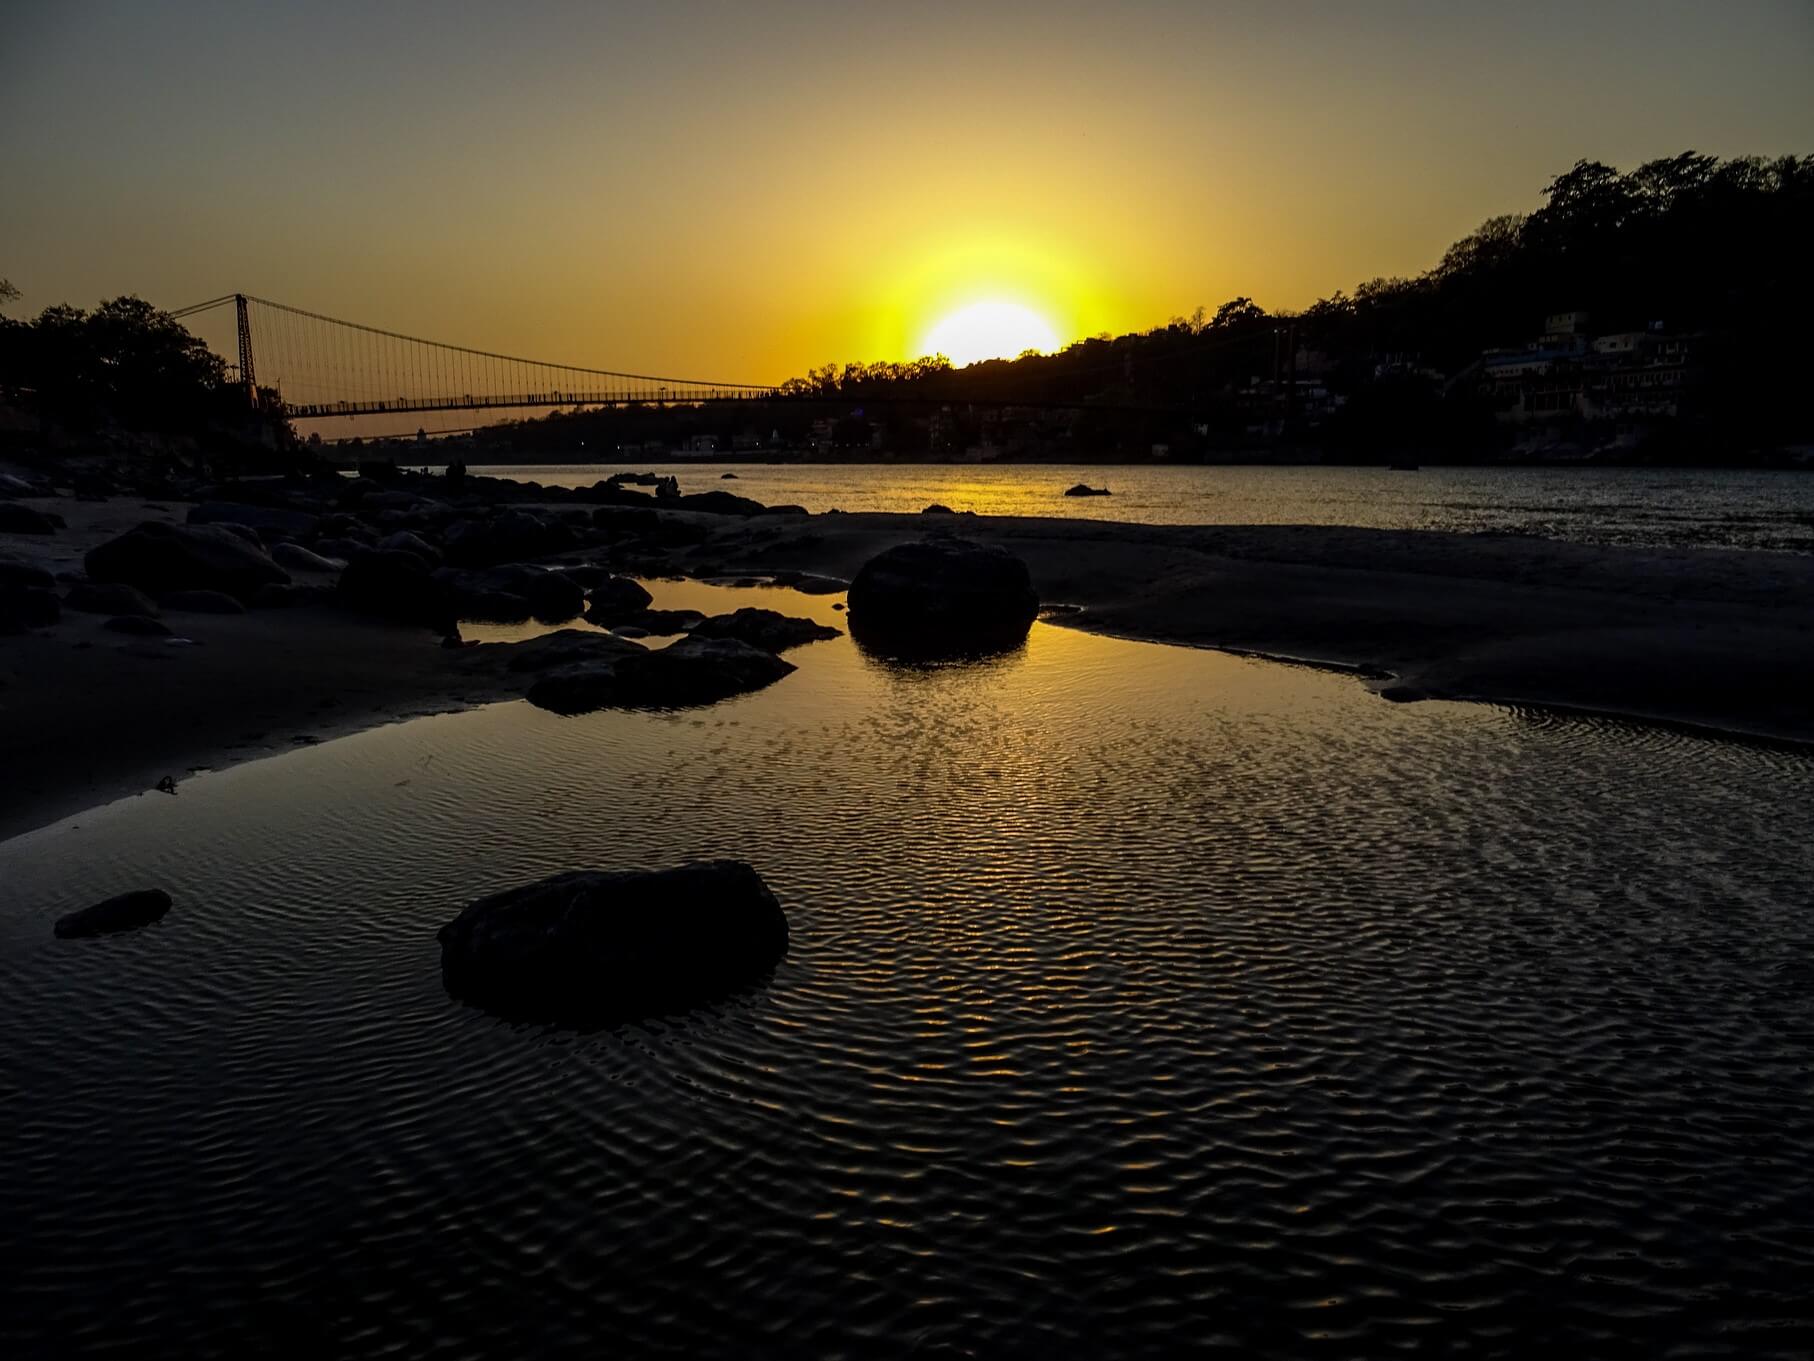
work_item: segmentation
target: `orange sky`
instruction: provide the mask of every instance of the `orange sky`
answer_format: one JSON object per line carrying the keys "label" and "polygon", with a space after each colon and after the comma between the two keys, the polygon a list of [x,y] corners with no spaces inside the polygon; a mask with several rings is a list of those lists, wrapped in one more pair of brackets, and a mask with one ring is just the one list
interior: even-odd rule
{"label": "orange sky", "polygon": [[15,312],[131,291],[171,307],[238,289],[390,329],[562,362],[764,382],[831,360],[911,357],[941,315],[984,298],[1033,307],[1062,338],[1145,327],[1237,294],[1289,308],[1376,274],[1417,272],[1488,214],[1533,207],[1545,180],[1583,155],[1625,165],[1691,147],[1716,154],[1814,152],[1814,11],[1804,3],[1342,4],[917,5],[888,11],[844,4],[265,5],[73,3],[16,6],[0,49],[0,271],[26,292]]}

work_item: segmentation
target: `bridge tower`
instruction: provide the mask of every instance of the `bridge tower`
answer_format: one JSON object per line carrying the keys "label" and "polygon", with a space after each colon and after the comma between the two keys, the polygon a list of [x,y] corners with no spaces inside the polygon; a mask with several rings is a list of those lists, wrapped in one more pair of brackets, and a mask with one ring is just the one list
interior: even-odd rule
{"label": "bridge tower", "polygon": [[247,296],[243,294],[235,294],[237,320],[240,382],[244,385],[249,403],[255,407],[257,403],[257,394]]}

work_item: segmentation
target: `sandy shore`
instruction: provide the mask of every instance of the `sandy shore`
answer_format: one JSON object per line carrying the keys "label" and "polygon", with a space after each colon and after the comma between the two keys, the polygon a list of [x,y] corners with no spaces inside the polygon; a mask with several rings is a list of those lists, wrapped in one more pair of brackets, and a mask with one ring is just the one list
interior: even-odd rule
{"label": "sandy shore", "polygon": [[[673,556],[673,570],[693,575],[800,570],[847,578],[880,548],[940,526],[1011,549],[1028,563],[1043,600],[1080,607],[1055,622],[1131,638],[1254,652],[1361,668],[1366,683],[1389,698],[1435,697],[1537,704],[1618,714],[1800,742],[1814,741],[1814,559],[1775,553],[1607,549],[1516,537],[1312,527],[1176,527],[1065,520],[877,515],[758,517],[697,516],[709,539]],[[68,612],[51,630],[0,639],[0,839],[203,767],[218,766],[385,721],[521,693],[495,667],[441,648],[433,634],[313,606],[236,615],[167,615],[186,644],[107,633],[100,617]],[[146,519],[181,519],[186,506],[128,499],[91,503],[36,501],[71,521],[53,537],[0,534],[0,550],[70,573],[89,547]]]}

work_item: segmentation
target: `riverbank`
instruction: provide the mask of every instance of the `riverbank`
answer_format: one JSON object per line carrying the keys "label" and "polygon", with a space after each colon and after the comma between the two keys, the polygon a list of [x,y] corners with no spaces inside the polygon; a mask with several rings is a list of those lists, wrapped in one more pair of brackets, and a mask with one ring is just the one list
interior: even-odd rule
{"label": "riverbank", "polygon": [[[950,531],[1001,545],[1025,559],[1044,602],[1072,606],[1051,622],[1134,639],[1289,657],[1346,667],[1386,699],[1442,698],[1556,706],[1785,740],[1814,740],[1814,557],[1776,553],[1608,548],[1516,537],[1298,526],[1200,527],[961,515],[724,515],[667,511],[696,541],[613,561],[619,571],[717,577],[802,572],[847,579],[876,551],[928,531]],[[0,641],[0,741],[10,776],[0,788],[0,839],[181,776],[382,722],[520,694],[470,649],[443,650],[433,632],[366,619],[322,602],[237,615],[168,615],[181,640],[127,637],[105,630],[102,617],[65,612],[58,625]],[[0,535],[0,549],[69,577],[88,548],[146,519],[182,520],[187,506],[125,498],[95,502],[35,500],[70,521],[56,536]],[[549,561],[591,561],[592,553],[567,551]]]}

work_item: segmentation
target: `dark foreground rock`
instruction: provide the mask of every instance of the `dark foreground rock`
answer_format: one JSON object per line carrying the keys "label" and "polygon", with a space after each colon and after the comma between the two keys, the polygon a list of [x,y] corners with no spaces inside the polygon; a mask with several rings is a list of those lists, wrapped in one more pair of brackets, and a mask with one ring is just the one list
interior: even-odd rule
{"label": "dark foreground rock", "polygon": [[602,658],[547,671],[526,694],[531,703],[557,713],[578,714],[604,707],[684,707],[710,703],[768,686],[797,668],[773,654],[732,639],[703,639],[690,636],[661,650],[642,650],[616,658]]}
{"label": "dark foreground rock", "polygon": [[162,890],[146,889],[122,894],[61,918],[54,924],[54,935],[59,938],[86,938],[138,928],[161,919],[173,904],[170,896]]}
{"label": "dark foreground rock", "polygon": [[54,590],[41,587],[0,588],[0,634],[15,634],[50,626],[59,622],[61,614],[60,602]]}
{"label": "dark foreground rock", "polygon": [[186,590],[167,593],[160,599],[162,608],[177,612],[203,613],[235,615],[245,613],[245,606],[237,599],[222,592],[206,590]]}
{"label": "dark foreground rock", "polygon": [[693,638],[731,638],[772,653],[777,653],[792,647],[840,636],[841,630],[804,618],[785,616],[774,610],[746,607],[731,613],[707,618],[692,630]]}
{"label": "dark foreground rock", "polygon": [[325,574],[343,570],[345,561],[324,556],[292,542],[279,542],[269,550],[273,559],[288,570]]}
{"label": "dark foreground rock", "polygon": [[289,574],[260,549],[223,527],[211,525],[178,525],[149,521],[89,551],[84,561],[88,575],[95,582],[123,582],[155,596],[181,589],[220,590],[243,601],[251,599],[264,584],[289,584]]}
{"label": "dark foreground rock", "polygon": [[533,618],[550,623],[563,622],[579,614],[586,603],[583,588],[564,574],[518,563],[482,569],[439,568],[433,575],[442,584],[457,615],[464,619],[512,622]]}
{"label": "dark foreground rock", "polygon": [[937,537],[893,546],[866,563],[851,583],[847,601],[852,633],[859,643],[885,653],[913,656],[950,656],[1003,650],[1022,643],[1040,606],[1025,563],[1005,550],[955,537]]}
{"label": "dark foreground rock", "polygon": [[158,606],[147,596],[136,588],[120,583],[78,583],[70,587],[64,601],[65,606],[72,611],[95,614],[156,616],[159,612]]}
{"label": "dark foreground rock", "polygon": [[787,953],[789,927],[782,907],[754,869],[745,863],[719,859],[656,872],[570,872],[477,900],[439,931],[444,984],[451,996],[509,1019],[582,1025],[608,1023],[685,1010],[728,994],[768,975]]}
{"label": "dark foreground rock", "polygon": [[53,534],[65,526],[64,518],[53,513],[44,512],[13,502],[0,502],[0,531],[23,534],[42,535]]}
{"label": "dark foreground rock", "polygon": [[355,556],[341,575],[336,588],[336,598],[345,608],[401,622],[442,629],[449,627],[454,617],[445,586],[435,579],[434,572],[424,560],[409,552],[374,550]]}
{"label": "dark foreground rock", "polygon": [[172,630],[159,619],[137,614],[128,614],[107,619],[101,627],[110,631],[138,637],[172,637]]}

